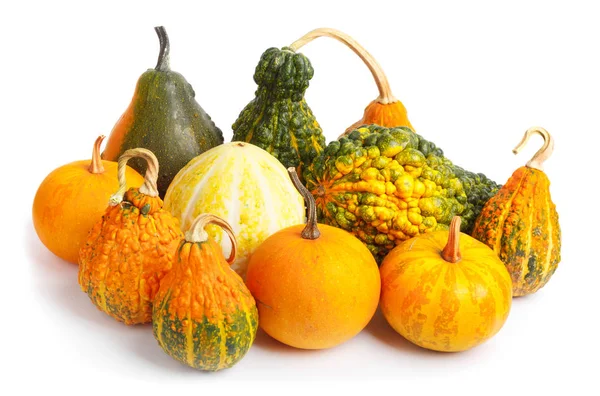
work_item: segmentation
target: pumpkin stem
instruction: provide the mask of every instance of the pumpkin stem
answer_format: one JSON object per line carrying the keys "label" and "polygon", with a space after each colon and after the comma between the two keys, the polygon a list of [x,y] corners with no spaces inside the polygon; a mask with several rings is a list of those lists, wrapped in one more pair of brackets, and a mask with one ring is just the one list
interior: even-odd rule
{"label": "pumpkin stem", "polygon": [[369,69],[377,85],[379,92],[379,96],[376,101],[383,104],[393,103],[398,101],[392,93],[387,77],[378,63],[372,55],[350,36],[338,30],[329,28],[319,28],[309,32],[289,46],[292,51],[296,51],[306,44],[317,38],[325,36],[336,39],[350,48],[353,52],[359,56]]}
{"label": "pumpkin stem", "polygon": [[540,134],[544,140],[544,144],[534,155],[531,160],[527,162],[526,167],[537,169],[543,172],[543,164],[552,154],[554,147],[554,141],[551,135],[542,127],[530,127],[525,133],[520,143],[513,149],[513,153],[516,154],[523,148],[533,134],[536,133]]}
{"label": "pumpkin stem", "polygon": [[205,229],[208,224],[215,224],[222,228],[227,234],[231,242],[231,250],[230,255],[227,261],[230,265],[234,262],[237,250],[237,242],[231,226],[228,222],[218,216],[205,213],[207,214],[201,214],[197,216],[186,233],[185,236],[186,241],[196,243],[204,242],[208,240],[209,236]]}
{"label": "pumpkin stem", "polygon": [[461,223],[461,218],[458,216],[454,216],[451,221],[449,228],[449,232],[448,241],[441,254],[443,259],[448,262],[455,263],[461,260],[462,257],[459,248],[460,227]]}
{"label": "pumpkin stem", "polygon": [[155,70],[160,71],[169,71],[170,69],[169,63],[170,57],[170,48],[169,39],[166,30],[163,26],[159,26],[154,28],[158,36],[160,45],[160,50],[157,63]]}
{"label": "pumpkin stem", "polygon": [[91,162],[88,168],[89,172],[93,174],[102,174],[105,170],[101,159],[100,148],[102,143],[105,138],[105,135],[100,135],[96,140],[94,144]]}
{"label": "pumpkin stem", "polygon": [[307,219],[307,223],[301,234],[302,238],[313,240],[320,238],[320,232],[317,226],[316,211],[316,205],[314,197],[312,195],[301,182],[294,167],[289,167],[287,170],[294,185],[303,198],[308,208]]}
{"label": "pumpkin stem", "polygon": [[156,156],[149,150],[142,148],[136,148],[125,151],[118,159],[118,173],[119,187],[118,191],[111,196],[109,200],[109,205],[114,206],[122,202],[127,187],[125,174],[127,161],[132,158],[138,157],[147,161],[147,168],[144,179],[144,183],[139,189],[140,193],[153,197],[158,197],[157,181],[159,166]]}

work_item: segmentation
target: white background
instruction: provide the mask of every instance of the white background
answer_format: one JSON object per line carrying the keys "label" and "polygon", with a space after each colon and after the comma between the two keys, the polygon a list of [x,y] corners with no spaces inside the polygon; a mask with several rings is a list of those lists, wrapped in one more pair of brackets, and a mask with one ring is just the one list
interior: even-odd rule
{"label": "white background", "polygon": [[[575,395],[600,394],[598,378],[599,333],[598,182],[597,166],[600,105],[600,14],[593,2],[410,2],[332,2],[303,0],[292,2],[193,2],[99,2],[93,5],[19,1],[0,5],[0,110],[2,190],[1,352],[0,394],[19,394],[31,391],[71,394],[169,393],[347,393],[348,389],[372,392],[385,387],[388,394],[538,394],[555,390]],[[405,103],[415,130],[438,145],[453,162],[502,183],[538,149],[542,139],[534,138],[523,153],[515,157],[511,151],[529,126],[542,125],[555,137],[556,148],[546,167],[563,232],[562,261],[549,284],[533,296],[515,299],[509,319],[496,337],[469,352],[445,355],[419,349],[395,334],[378,313],[364,332],[342,346],[326,351],[297,351],[274,341],[261,332],[247,356],[233,368],[212,375],[189,369],[164,354],[153,338],[150,326],[126,327],[98,311],[77,285],[77,268],[51,255],[37,239],[31,223],[31,204],[38,185],[51,170],[66,163],[90,157],[92,144],[98,134],[107,134],[130,101],[138,76],[157,62],[158,42],[153,26],[165,25],[171,40],[171,66],[193,84],[199,102],[230,139],[232,122],[254,93],[253,71],[264,49],[288,45],[309,30],[325,26],[344,30],[367,48],[385,69],[395,95]],[[332,39],[322,38],[301,50],[311,59],[316,73],[305,96],[330,142],[358,118],[378,92],[367,69],[353,53]]]}

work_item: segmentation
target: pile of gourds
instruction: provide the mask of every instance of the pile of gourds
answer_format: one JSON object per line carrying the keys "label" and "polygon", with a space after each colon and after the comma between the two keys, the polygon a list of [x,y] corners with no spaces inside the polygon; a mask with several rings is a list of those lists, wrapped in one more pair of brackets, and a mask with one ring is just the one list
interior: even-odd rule
{"label": "pile of gourds", "polygon": [[[225,144],[222,133],[194,98],[194,90],[182,75],[169,69],[169,40],[164,27],[157,28],[161,48],[157,65],[140,76],[130,105],[116,124],[101,155],[102,135],[95,142],[91,160],[72,162],[51,172],[39,186],[33,204],[33,224],[42,243],[57,256],[79,265],[79,285],[97,308],[126,325],[150,323],[159,346],[173,358],[196,369],[213,371],[234,366],[252,346],[259,325],[268,335],[290,346],[307,349],[330,348],[349,340],[366,327],[378,307],[394,330],[420,347],[441,351],[462,351],[480,344],[498,332],[509,316],[512,298],[534,293],[547,283],[560,262],[560,229],[543,164],[553,150],[553,138],[541,127],[530,128],[514,152],[518,152],[533,134],[541,134],[545,145],[501,187],[481,173],[469,172],[449,161],[438,146],[414,132],[403,104],[394,97],[381,67],[369,53],[348,35],[333,29],[315,29],[287,47],[266,49],[255,70],[256,95],[233,124],[233,140]],[[321,35],[334,38],[351,48],[371,70],[381,95],[366,107],[363,117],[328,145],[304,95],[314,71],[308,58],[297,50]]]}

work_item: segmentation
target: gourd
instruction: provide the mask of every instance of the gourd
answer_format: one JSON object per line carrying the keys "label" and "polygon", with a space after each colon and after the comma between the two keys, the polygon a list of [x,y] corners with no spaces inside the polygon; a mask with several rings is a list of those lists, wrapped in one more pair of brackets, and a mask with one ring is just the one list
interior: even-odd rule
{"label": "gourd", "polygon": [[277,158],[286,168],[292,166],[300,169],[301,165],[310,163],[324,148],[325,140],[322,130],[305,99],[304,94],[314,73],[311,63],[304,55],[295,53],[285,46],[283,49],[269,48],[262,55],[254,73],[254,80],[258,86],[254,99],[245,106],[232,126],[233,130],[233,141],[242,141],[251,143],[265,150]]}
{"label": "gourd", "polygon": [[544,128],[534,127],[527,130],[520,144],[513,150],[516,155],[533,134],[540,134],[544,140],[544,145],[525,166],[518,168],[499,191],[485,205],[475,224],[472,236],[486,244],[496,252],[511,274],[514,296],[522,296],[534,293],[544,286],[554,274],[561,259],[561,232],[556,207],[552,200],[549,188],[551,183],[543,170],[543,164],[550,156],[553,150],[554,142],[552,137]]}
{"label": "gourd", "polygon": [[511,278],[503,264],[492,250],[484,244],[465,234],[460,234],[460,217],[453,217],[449,231],[438,231],[418,236],[399,245],[390,252],[380,267],[382,287],[380,307],[384,317],[394,330],[411,342],[421,347],[437,351],[450,352],[464,351],[479,345],[496,334],[506,322],[512,303],[512,289]]}
{"label": "gourd", "polygon": [[[159,168],[156,157],[148,150],[139,148],[126,151],[119,159],[118,164],[119,189],[111,196],[104,214],[96,223],[90,231],[85,244],[80,251],[78,280],[82,291],[87,293],[93,303],[103,312],[128,325],[151,322],[152,302],[159,287],[160,281],[171,268],[175,251],[183,237],[178,220],[163,208],[163,203],[158,194],[156,183]],[[142,158],[148,162],[144,183],[141,187],[127,189],[125,169],[128,160],[133,157]]]}
{"label": "gourd", "polygon": [[[116,161],[126,150],[136,148],[145,148],[153,151],[161,165],[161,171],[157,181],[159,195],[163,197],[175,174],[190,160],[204,151],[223,143],[223,134],[195,99],[195,93],[192,87],[181,74],[171,70],[169,65],[170,45],[165,28],[161,26],[154,28],[160,40],[160,51],[156,68],[148,70],[139,77],[131,103],[112,129],[109,139],[103,154],[104,159]],[[143,174],[146,164],[140,159],[134,158],[131,163],[132,167]]]}
{"label": "gourd", "polygon": [[338,227],[348,231],[365,243],[379,263],[394,246],[405,240],[424,233],[446,229],[454,216],[462,216],[462,232],[470,233],[474,222],[485,202],[495,194],[499,186],[483,174],[469,172],[454,164],[444,156],[443,151],[406,127],[384,128],[373,124],[355,130],[349,135],[329,144],[321,155],[304,172],[305,185],[315,197],[319,222]]}
{"label": "gourd", "polygon": [[[248,258],[260,243],[276,231],[291,225],[302,223],[304,219],[304,207],[302,198],[291,182],[285,169],[279,161],[265,151],[251,144],[242,142],[231,142],[216,147],[193,159],[176,175],[165,196],[165,208],[179,219],[184,232],[189,229],[194,219],[201,213],[211,213],[225,219],[232,227],[238,243],[236,259],[231,267],[245,278]],[[222,228],[208,224],[207,231],[212,238],[221,244],[225,256],[230,255],[231,245]]]}
{"label": "gourd", "polygon": [[[33,202],[32,213],[33,225],[40,240],[53,254],[69,262],[77,264],[80,246],[85,243],[88,232],[94,224],[103,214],[110,196],[118,187],[118,182],[115,177],[117,162],[101,160],[100,155],[100,149],[104,136],[99,136],[95,141],[91,160],[75,161],[57,168],[47,175],[38,188]],[[125,170],[127,176],[128,186],[140,186],[143,182],[143,177],[128,166]]]}
{"label": "gourd", "polygon": [[[153,333],[162,349],[173,358],[187,365],[200,370],[215,371],[233,366],[247,353],[255,338],[258,326],[258,314],[254,299],[240,277],[227,264],[232,263],[236,253],[236,244],[232,229],[224,220],[209,214],[202,214],[196,218],[178,249],[172,261],[173,268],[162,281],[154,303],[153,314]],[[205,230],[206,226],[211,223],[222,227],[231,240],[232,249],[228,261],[224,258],[220,245],[210,238]]]}
{"label": "gourd", "polygon": [[296,187],[302,194],[308,207],[308,220],[306,225],[300,224],[283,229],[266,239],[252,255],[249,261],[246,284],[257,302],[260,320],[259,325],[267,334],[283,343],[297,348],[310,349],[321,349],[334,347],[352,338],[366,326],[376,311],[380,293],[380,281],[378,267],[371,254],[359,240],[343,230],[322,224],[317,225],[314,199],[301,183],[292,166],[288,170]]}
{"label": "gourd", "polygon": [[414,129],[408,118],[406,109],[402,102],[397,99],[392,92],[387,77],[379,64],[372,55],[350,36],[338,30],[329,28],[318,28],[308,33],[293,43],[289,47],[293,52],[297,51],[306,44],[319,37],[330,37],[339,41],[349,47],[353,52],[359,56],[369,69],[375,81],[379,92],[379,96],[368,104],[364,112],[363,117],[349,127],[340,137],[347,135],[355,129],[363,125],[374,124],[386,127],[393,127],[404,126],[414,130]]}

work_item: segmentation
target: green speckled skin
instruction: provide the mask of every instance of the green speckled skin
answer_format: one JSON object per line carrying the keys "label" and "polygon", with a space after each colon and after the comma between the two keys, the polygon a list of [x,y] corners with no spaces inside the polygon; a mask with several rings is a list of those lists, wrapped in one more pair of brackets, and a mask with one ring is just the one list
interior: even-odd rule
{"label": "green speckled skin", "polygon": [[325,145],[325,140],[322,130],[305,100],[304,95],[314,72],[309,60],[304,55],[295,53],[288,49],[269,48],[263,54],[255,70],[254,79],[258,86],[253,100],[248,103],[232,126],[234,134],[232,141],[246,141],[264,149],[276,157],[286,167],[298,167],[301,163],[308,164],[320,153]]}
{"label": "green speckled skin", "polygon": [[462,217],[461,230],[470,234],[475,219],[484,205],[498,191],[499,185],[480,173],[468,172],[444,157],[443,151],[406,127],[384,128],[373,124],[356,129],[348,135],[330,143],[304,172],[305,183],[317,202],[318,218],[320,222],[342,228],[352,233],[364,242],[379,263],[391,249],[404,240],[423,233],[447,228],[452,218],[457,215]]}
{"label": "green speckled skin", "polygon": [[[156,156],[159,162],[158,190],[161,197],[163,197],[170,183],[179,170],[193,158],[207,150],[223,143],[223,134],[210,117],[195,100],[195,93],[192,87],[181,74],[170,70],[164,71],[149,69],[139,78],[133,99],[128,109],[115,126],[103,154],[103,159],[117,161],[119,156],[128,149],[141,147],[151,150]],[[145,161],[134,157],[128,164],[143,175],[145,171]]]}

